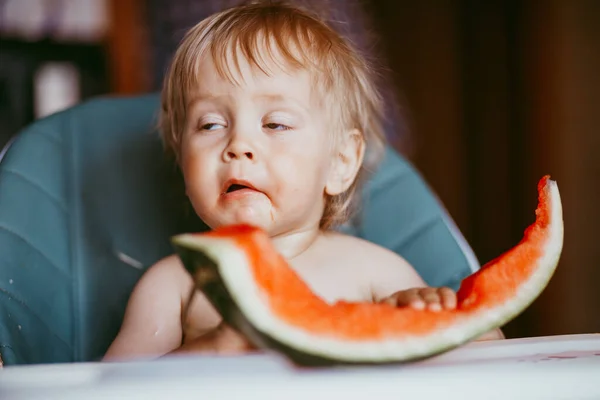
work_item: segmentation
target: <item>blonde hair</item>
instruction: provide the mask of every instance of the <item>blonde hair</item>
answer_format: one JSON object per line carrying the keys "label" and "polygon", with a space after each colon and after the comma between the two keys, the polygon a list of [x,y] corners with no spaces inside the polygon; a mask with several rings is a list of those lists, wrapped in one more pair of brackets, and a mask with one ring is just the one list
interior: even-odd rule
{"label": "blonde hair", "polygon": [[287,67],[307,69],[315,81],[313,87],[328,99],[332,114],[332,120],[337,132],[353,129],[360,131],[366,144],[364,161],[356,179],[347,191],[337,196],[328,196],[320,227],[326,229],[346,222],[357,208],[360,196],[355,196],[367,174],[375,169],[382,156],[385,142],[383,127],[383,106],[381,96],[376,87],[374,70],[365,58],[347,41],[320,18],[307,11],[284,2],[266,1],[254,1],[224,10],[203,20],[186,33],[174,56],[164,82],[160,120],[160,128],[166,150],[179,161],[180,138],[184,128],[188,95],[202,78],[197,71],[202,57],[206,54],[211,54],[217,73],[235,83],[234,69],[239,72],[238,55],[245,57],[250,64],[269,75],[268,64],[280,62],[274,54],[280,54]]}

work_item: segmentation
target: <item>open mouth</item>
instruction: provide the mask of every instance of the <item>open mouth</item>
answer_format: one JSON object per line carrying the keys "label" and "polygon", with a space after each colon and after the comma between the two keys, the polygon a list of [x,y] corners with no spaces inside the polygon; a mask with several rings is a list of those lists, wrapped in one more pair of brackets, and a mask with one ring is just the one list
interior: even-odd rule
{"label": "open mouth", "polygon": [[249,190],[253,191],[257,191],[257,189],[253,186],[249,182],[241,180],[231,180],[225,183],[224,187],[223,194],[228,194],[240,191]]}
{"label": "open mouth", "polygon": [[242,184],[231,184],[227,189],[225,193],[230,193],[241,190],[246,189],[254,189],[250,187]]}

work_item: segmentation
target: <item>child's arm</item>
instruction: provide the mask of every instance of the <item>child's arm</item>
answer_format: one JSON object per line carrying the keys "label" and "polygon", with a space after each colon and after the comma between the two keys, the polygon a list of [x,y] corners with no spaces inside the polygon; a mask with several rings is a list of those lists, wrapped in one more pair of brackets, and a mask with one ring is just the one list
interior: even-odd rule
{"label": "child's arm", "polygon": [[190,353],[241,353],[252,350],[252,346],[237,332],[220,322],[220,317],[202,294],[198,292],[189,306],[188,315],[196,333],[204,334],[183,344],[182,311],[187,305],[193,284],[192,278],[183,267],[177,257],[171,256],[160,261],[149,269],[142,277],[134,289],[128,303],[123,323],[119,333],[104,356],[106,360],[145,356],[158,357],[169,354]]}
{"label": "child's arm", "polygon": [[184,344],[168,354],[197,353],[206,353],[232,355],[239,355],[257,351],[257,348],[252,345],[245,337],[224,323],[220,323],[216,328],[201,336]]}
{"label": "child's arm", "polygon": [[103,359],[125,358],[135,356],[155,356],[165,354],[181,346],[182,330],[180,317],[183,301],[183,292],[189,285],[186,281],[184,273],[172,257],[168,257],[159,262],[146,271],[135,287],[130,297],[120,331],[106,353]]}

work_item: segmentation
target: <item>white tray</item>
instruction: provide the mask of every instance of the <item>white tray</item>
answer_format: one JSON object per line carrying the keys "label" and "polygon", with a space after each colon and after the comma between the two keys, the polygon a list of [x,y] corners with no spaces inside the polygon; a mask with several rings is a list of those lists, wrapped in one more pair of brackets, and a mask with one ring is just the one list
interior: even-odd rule
{"label": "white tray", "polygon": [[315,369],[302,369],[293,367],[284,359],[273,354],[266,354],[238,357],[179,356],[160,360],[113,363],[87,363],[7,367],[0,371],[0,399],[22,400],[53,399],[67,400],[76,399],[239,399],[243,400],[292,399],[368,400],[393,398],[444,399],[570,399],[600,399],[600,334],[588,334],[531,338],[472,343],[442,355],[419,362],[401,365],[364,367]]}

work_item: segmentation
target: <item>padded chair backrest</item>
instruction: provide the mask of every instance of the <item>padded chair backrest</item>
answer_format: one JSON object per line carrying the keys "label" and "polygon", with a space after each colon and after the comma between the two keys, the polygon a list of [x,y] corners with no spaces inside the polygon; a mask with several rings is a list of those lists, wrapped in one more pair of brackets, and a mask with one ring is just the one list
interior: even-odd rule
{"label": "padded chair backrest", "polygon": [[[96,360],[102,356],[118,331],[131,290],[144,271],[159,259],[173,252],[169,237],[190,228],[179,204],[171,198],[169,184],[173,177],[173,166],[165,161],[160,140],[155,128],[158,96],[151,95],[133,98],[98,98],[36,122],[18,135],[0,162],[0,352],[5,364],[68,362]],[[412,263],[430,285],[456,287],[460,281],[478,267],[471,251],[437,200],[408,162],[389,148],[383,165],[364,190],[366,201],[362,224],[357,227],[343,227],[348,232],[380,244],[402,255]]]}

